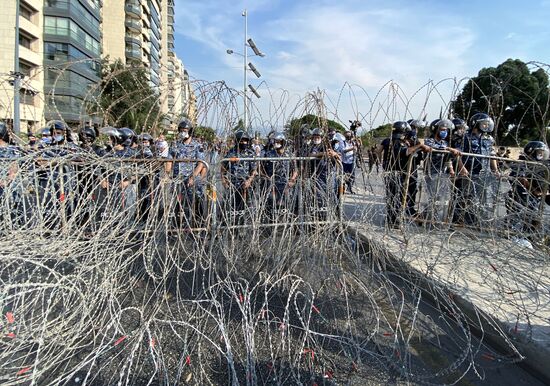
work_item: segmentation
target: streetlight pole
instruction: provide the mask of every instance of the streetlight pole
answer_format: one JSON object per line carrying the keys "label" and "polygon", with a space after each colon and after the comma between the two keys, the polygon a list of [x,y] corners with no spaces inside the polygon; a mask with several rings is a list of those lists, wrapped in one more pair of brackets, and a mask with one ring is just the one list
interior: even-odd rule
{"label": "streetlight pole", "polygon": [[244,25],[244,40],[243,53],[244,51],[243,62],[244,81],[243,86],[243,100],[244,116],[243,123],[245,132],[248,128],[248,124],[247,97],[247,60],[248,62],[247,55],[247,10],[245,9],[241,15],[245,18]]}
{"label": "streetlight pole", "polygon": [[16,17],[15,28],[15,39],[14,62],[14,103],[13,126],[13,130],[18,137],[20,133],[20,79],[19,54],[19,17],[20,9],[19,0],[16,0],[15,4],[16,8],[15,19]]}

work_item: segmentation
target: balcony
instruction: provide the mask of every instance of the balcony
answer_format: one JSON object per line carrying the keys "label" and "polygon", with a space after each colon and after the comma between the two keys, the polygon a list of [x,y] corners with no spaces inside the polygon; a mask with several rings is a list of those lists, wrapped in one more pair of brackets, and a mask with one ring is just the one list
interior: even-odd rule
{"label": "balcony", "polygon": [[125,51],[126,58],[130,59],[139,60],[141,61],[142,57],[141,52],[141,50],[137,49],[132,49],[126,48]]}
{"label": "balcony", "polygon": [[138,46],[141,48],[142,44],[141,40],[137,38],[130,36],[127,35],[125,38],[125,42],[130,44]]}
{"label": "balcony", "polygon": [[127,19],[125,22],[125,26],[130,30],[134,32],[141,32],[142,28],[142,26],[140,22],[131,19]]}
{"label": "balcony", "polygon": [[126,14],[132,17],[138,18],[141,19],[142,14],[142,10],[139,4],[130,3],[126,3],[125,8]]}

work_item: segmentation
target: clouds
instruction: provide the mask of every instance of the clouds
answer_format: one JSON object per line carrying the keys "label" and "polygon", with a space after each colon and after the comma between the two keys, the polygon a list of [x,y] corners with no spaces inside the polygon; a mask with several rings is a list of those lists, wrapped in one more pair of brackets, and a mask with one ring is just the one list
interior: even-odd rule
{"label": "clouds", "polygon": [[[490,60],[507,56],[491,39],[493,32],[487,23],[487,15],[482,12],[471,13],[471,9],[461,9],[461,4],[443,4],[437,1],[371,0],[367,4],[360,0],[341,0],[337,2],[325,0],[294,1],[290,0],[264,0],[229,2],[218,0],[188,0],[176,2],[176,48],[192,75],[198,78],[212,80],[223,79],[238,89],[242,79],[242,58],[225,54],[227,47],[242,52],[243,20],[239,13],[246,7],[249,13],[249,34],[266,54],[266,58],[251,58],[271,89],[284,89],[303,96],[308,90],[325,89],[330,93],[338,93],[344,83],[356,84],[373,92],[390,80],[397,82],[407,95],[411,95],[430,79],[439,80],[450,77],[474,76],[480,68],[499,64]],[[520,47],[522,35],[502,31],[499,40]],[[504,20],[490,20],[493,25],[505,24]],[[513,30],[521,30],[521,26],[514,21]],[[532,23],[536,20],[532,17],[524,19]]]}

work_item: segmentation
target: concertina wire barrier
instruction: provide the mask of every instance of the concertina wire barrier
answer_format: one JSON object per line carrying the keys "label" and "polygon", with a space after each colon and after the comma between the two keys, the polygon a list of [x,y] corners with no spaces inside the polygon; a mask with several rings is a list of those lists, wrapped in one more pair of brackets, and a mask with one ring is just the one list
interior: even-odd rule
{"label": "concertina wire barrier", "polygon": [[[221,228],[229,229],[298,226],[312,226],[342,221],[342,185],[343,177],[341,164],[327,162],[326,177],[305,176],[310,162],[319,162],[317,157],[237,158],[221,159],[213,168],[204,160],[199,161],[206,166],[203,173],[197,177],[193,186],[188,186],[188,180],[182,176],[174,176],[164,170],[164,164],[190,163],[194,164],[200,160],[186,159],[140,159],[100,158],[90,154],[76,153],[48,159],[39,152],[14,160],[2,160],[2,180],[1,205],[3,230],[23,230],[40,233],[58,232],[62,234],[78,234],[83,237],[96,232],[128,232],[135,233],[150,232],[154,229],[168,233],[216,231]],[[220,164],[233,162],[255,162],[259,171],[251,187],[244,189],[231,183],[224,187],[220,173]],[[261,171],[265,162],[277,163],[293,163],[299,174],[294,186],[279,187],[272,176],[267,176]]]}

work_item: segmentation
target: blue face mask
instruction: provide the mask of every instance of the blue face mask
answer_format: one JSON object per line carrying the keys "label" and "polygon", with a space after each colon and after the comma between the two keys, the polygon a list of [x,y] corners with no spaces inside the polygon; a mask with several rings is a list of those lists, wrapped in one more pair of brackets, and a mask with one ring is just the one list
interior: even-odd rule
{"label": "blue face mask", "polygon": [[445,139],[447,137],[448,133],[448,131],[444,130],[446,131],[441,131],[439,132],[439,136],[441,139]]}
{"label": "blue face mask", "polygon": [[46,145],[50,145],[52,141],[51,138],[52,137],[43,137],[40,141]]}
{"label": "blue face mask", "polygon": [[53,141],[56,143],[60,143],[64,141],[64,136],[62,135],[56,135],[53,137]]}

